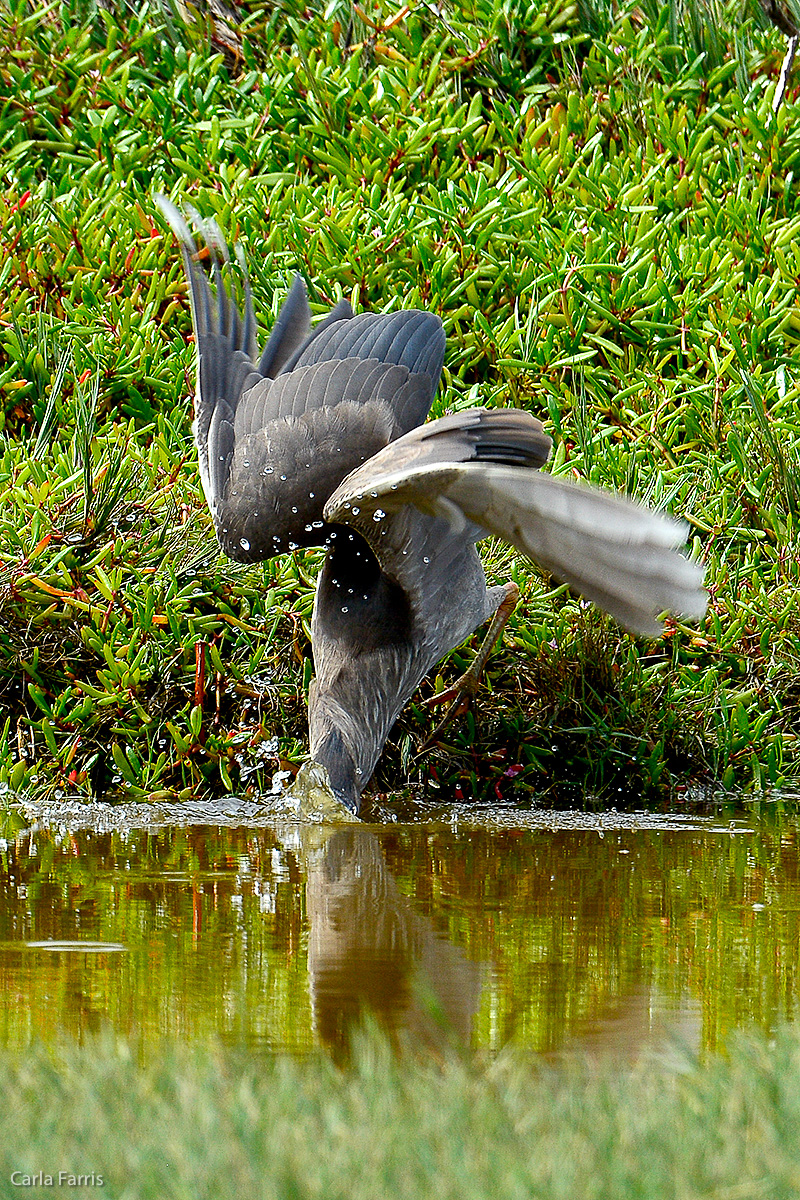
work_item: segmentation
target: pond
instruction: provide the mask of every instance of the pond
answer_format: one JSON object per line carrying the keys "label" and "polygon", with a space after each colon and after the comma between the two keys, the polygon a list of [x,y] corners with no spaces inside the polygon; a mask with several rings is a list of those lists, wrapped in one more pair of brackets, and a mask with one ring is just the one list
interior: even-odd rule
{"label": "pond", "polygon": [[800,870],[797,817],[772,821],[619,814],[442,811],[423,823],[372,826],[297,823],[259,806],[227,802],[218,806],[183,806],[165,814],[139,806],[57,806],[7,817],[0,855],[0,1044],[18,1048],[65,1031],[81,1037],[109,1026],[146,1044],[166,1035],[192,1042],[216,1036],[254,1052],[287,1051],[301,1056],[322,1047],[344,1054],[353,1025],[365,1017],[380,1024],[394,1041],[440,1047],[448,1043],[493,1051],[512,1043],[554,1057],[573,1050],[630,1058],[647,1046],[681,1044],[712,1051],[734,1026],[773,1027],[800,1012]]}

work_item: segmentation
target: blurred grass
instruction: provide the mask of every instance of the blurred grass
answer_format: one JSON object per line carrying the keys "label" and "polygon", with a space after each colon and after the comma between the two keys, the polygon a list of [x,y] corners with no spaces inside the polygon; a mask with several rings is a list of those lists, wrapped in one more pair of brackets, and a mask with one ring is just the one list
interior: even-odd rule
{"label": "blurred grass", "polygon": [[[315,312],[340,295],[381,310],[418,304],[440,312],[449,336],[445,380],[434,412],[477,403],[522,405],[545,417],[557,444],[553,469],[630,493],[687,517],[713,596],[702,629],[671,623],[663,643],[637,642],[499,547],[487,548],[488,573],[518,579],[524,597],[505,649],[493,657],[482,702],[439,751],[415,762],[412,749],[431,719],[417,701],[407,709],[377,777],[380,788],[412,781],[476,796],[533,794],[559,804],[590,790],[600,801],[665,797],[684,780],[759,788],[797,781],[800,636],[796,534],[800,487],[797,417],[800,253],[798,85],[793,77],[776,116],[771,104],[785,44],[759,11],[708,0],[662,5],[466,0],[458,7],[372,8],[242,5],[230,24],[181,6],[0,3],[0,636],[0,786],[41,794],[203,795],[223,788],[260,787],[305,748],[304,692],[312,671],[308,635],[315,569],[313,555],[246,569],[220,559],[200,491],[189,427],[194,354],[180,258],[149,197],[156,188],[214,215],[249,256],[260,323],[268,327],[296,268],[306,276]],[[441,671],[449,680],[466,658],[459,650]]]}
{"label": "blurred grass", "polygon": [[144,1064],[137,1064],[135,1046],[110,1038],[19,1053],[0,1052],[0,1091],[7,1099],[0,1120],[7,1133],[0,1141],[0,1175],[70,1172],[93,1176],[91,1194],[118,1199],[196,1200],[197,1196],[374,1200],[378,1197],[538,1197],[542,1200],[623,1200],[642,1196],[681,1200],[703,1197],[796,1197],[800,1176],[797,1131],[800,1089],[800,1047],[797,1031],[786,1031],[769,1043],[762,1037],[732,1039],[728,1057],[701,1064],[686,1051],[646,1057],[634,1065],[573,1063],[558,1071],[511,1054],[485,1064],[397,1060],[377,1042],[363,1039],[350,1070],[342,1072],[322,1058],[246,1060],[235,1050],[166,1044]]}

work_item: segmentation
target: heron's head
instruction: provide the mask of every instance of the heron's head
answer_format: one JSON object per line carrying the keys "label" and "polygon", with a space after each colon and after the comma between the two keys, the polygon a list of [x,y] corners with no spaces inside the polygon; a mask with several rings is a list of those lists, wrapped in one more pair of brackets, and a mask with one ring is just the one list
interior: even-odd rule
{"label": "heron's head", "polygon": [[326,769],[332,790],[337,799],[357,816],[360,808],[360,790],[356,784],[356,771],[352,756],[345,743],[339,730],[331,730],[316,747],[312,752],[313,760]]}

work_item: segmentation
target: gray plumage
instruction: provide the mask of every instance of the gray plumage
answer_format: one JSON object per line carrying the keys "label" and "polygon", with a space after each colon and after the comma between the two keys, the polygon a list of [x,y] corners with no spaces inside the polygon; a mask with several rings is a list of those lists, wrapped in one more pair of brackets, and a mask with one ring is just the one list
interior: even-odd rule
{"label": "gray plumage", "polygon": [[313,331],[304,286],[297,276],[260,357],[247,277],[242,314],[227,292],[223,271],[229,255],[216,225],[191,214],[209,249],[216,299],[198,262],[194,239],[177,208],[159,196],[158,205],[180,241],[191,297],[199,366],[194,428],[203,486],[221,548],[239,561],[257,561],[300,546],[328,546],[311,621],[316,676],[308,693],[311,757],[327,768],[334,790],[355,811],[397,715],[431,667],[490,617],[506,594],[504,587],[488,588],[475,543],[492,532],[597,603],[633,632],[657,635],[665,610],[699,618],[706,607],[702,569],[675,552],[686,538],[685,526],[623,498],[538,473],[552,446],[540,423],[524,411],[474,409],[424,424],[438,384],[446,345],[441,321],[429,312],[355,315],[344,300]]}

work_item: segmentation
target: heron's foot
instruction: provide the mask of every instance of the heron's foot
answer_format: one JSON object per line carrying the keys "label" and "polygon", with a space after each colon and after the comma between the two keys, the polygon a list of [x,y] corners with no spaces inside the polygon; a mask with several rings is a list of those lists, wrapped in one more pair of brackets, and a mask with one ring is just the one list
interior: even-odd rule
{"label": "heron's foot", "polygon": [[424,702],[426,706],[433,707],[443,704],[449,704],[454,710],[452,714],[453,717],[461,715],[468,710],[478,691],[479,685],[479,672],[474,669],[475,663],[456,680],[454,684],[438,693],[428,698]]}
{"label": "heron's foot", "polygon": [[475,671],[474,664],[451,686],[427,699],[424,703],[431,707],[442,704],[448,705],[442,719],[428,738],[418,747],[418,752],[422,753],[431,748],[439,739],[442,733],[453,720],[469,711],[479,689],[479,672]]}
{"label": "heron's foot", "polygon": [[454,719],[468,711],[478,691],[480,677],[493,648],[500,637],[519,598],[519,588],[514,582],[508,582],[505,586],[505,594],[493,617],[488,631],[471,665],[453,685],[430,698],[425,702],[429,707],[444,703],[449,704],[442,720],[419,748],[418,753],[423,753],[438,741],[441,734]]}

